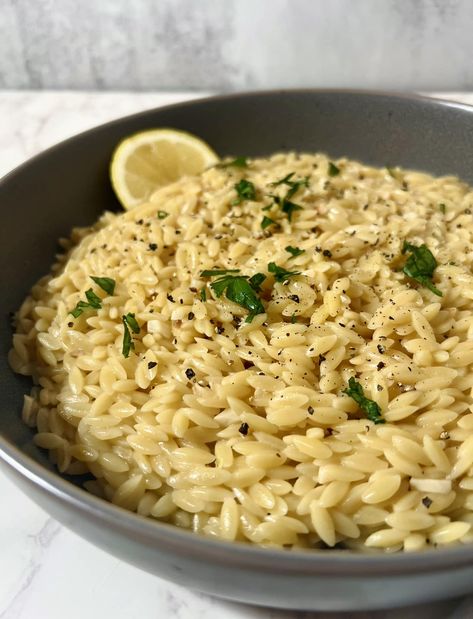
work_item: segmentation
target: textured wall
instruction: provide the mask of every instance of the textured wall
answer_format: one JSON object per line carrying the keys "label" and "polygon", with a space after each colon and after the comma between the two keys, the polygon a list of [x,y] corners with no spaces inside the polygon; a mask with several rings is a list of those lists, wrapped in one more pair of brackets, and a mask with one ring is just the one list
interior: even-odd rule
{"label": "textured wall", "polygon": [[0,0],[0,88],[41,88],[222,90],[292,86],[384,87],[402,89],[473,89],[473,2],[469,0]]}

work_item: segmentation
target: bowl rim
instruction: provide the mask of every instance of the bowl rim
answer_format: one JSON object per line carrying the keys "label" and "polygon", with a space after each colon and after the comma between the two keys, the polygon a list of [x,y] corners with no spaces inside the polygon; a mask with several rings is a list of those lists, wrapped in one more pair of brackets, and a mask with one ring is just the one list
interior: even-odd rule
{"label": "bowl rim", "polygon": [[[237,566],[270,572],[298,573],[308,575],[328,575],[333,574],[357,577],[361,575],[403,575],[416,572],[434,572],[473,564],[473,543],[463,546],[430,549],[410,553],[376,554],[336,550],[285,550],[259,547],[240,542],[231,542],[204,537],[170,524],[147,518],[126,510],[95,496],[70,482],[59,474],[46,468],[0,434],[0,459],[10,468],[36,486],[46,494],[52,496],[103,526],[107,526],[155,548],[166,547],[170,552],[214,560],[217,564],[228,563]],[[394,101],[399,100],[441,108],[453,108],[472,114],[473,106],[448,100],[417,94],[361,89],[299,88],[249,91],[202,97],[148,109],[109,121],[80,132],[47,148],[19,165],[0,178],[0,194],[7,184],[38,161],[48,157],[50,153],[66,148],[70,142],[87,138],[93,133],[124,122],[145,117],[160,111],[203,105],[216,100],[233,102],[237,100],[285,95],[348,95],[356,97],[385,98]]]}

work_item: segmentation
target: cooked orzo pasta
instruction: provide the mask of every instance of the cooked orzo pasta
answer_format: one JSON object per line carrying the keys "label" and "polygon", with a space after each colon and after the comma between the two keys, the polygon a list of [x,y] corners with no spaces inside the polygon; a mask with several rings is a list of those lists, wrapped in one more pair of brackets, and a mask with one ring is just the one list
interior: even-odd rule
{"label": "cooked orzo pasta", "polygon": [[107,213],[91,229],[76,229],[50,274],[38,282],[18,312],[10,362],[15,371],[32,377],[36,386],[24,402],[23,420],[36,429],[35,444],[46,449],[62,473],[94,475],[85,487],[124,508],[213,537],[286,547],[343,547],[414,551],[433,545],[471,542],[473,517],[473,282],[472,273],[473,191],[457,179],[401,170],[374,169],[344,158],[332,164],[324,155],[277,154],[268,159],[231,162],[161,189],[150,201],[121,216]]}

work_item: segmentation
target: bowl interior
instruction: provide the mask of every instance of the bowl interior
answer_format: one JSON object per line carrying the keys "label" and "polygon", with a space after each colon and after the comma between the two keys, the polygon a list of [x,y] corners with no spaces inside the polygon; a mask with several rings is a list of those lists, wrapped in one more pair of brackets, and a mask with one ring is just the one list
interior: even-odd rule
{"label": "bowl interior", "polygon": [[108,166],[113,148],[122,137],[146,128],[171,126],[192,132],[206,140],[222,155],[266,155],[279,150],[321,151],[336,157],[345,155],[376,166],[400,166],[424,170],[438,175],[453,174],[473,183],[473,108],[420,98],[341,91],[292,91],[247,94],[208,99],[148,111],[104,125],[72,138],[35,157],[0,181],[0,203],[2,211],[2,241],[0,245],[3,284],[0,304],[3,327],[0,331],[0,436],[50,469],[46,454],[31,445],[32,432],[21,421],[22,394],[29,390],[30,382],[12,374],[7,362],[7,353],[11,345],[10,312],[15,311],[35,281],[47,272],[57,248],[57,238],[67,235],[73,226],[91,224],[103,210],[119,208],[108,181]]}

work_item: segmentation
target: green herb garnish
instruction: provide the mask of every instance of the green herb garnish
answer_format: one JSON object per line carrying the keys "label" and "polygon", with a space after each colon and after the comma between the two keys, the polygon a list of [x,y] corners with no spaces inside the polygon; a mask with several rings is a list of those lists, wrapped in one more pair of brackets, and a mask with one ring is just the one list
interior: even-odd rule
{"label": "green herb garnish", "polygon": [[108,294],[113,295],[114,293],[116,281],[113,279],[105,277],[101,277],[89,276],[98,286]]}
{"label": "green herb garnish", "polygon": [[422,285],[426,287],[438,296],[443,296],[441,291],[434,286],[432,279],[434,271],[438,264],[431,251],[423,244],[419,247],[405,241],[402,250],[402,254],[409,252],[410,254],[403,268],[404,274],[418,282]]}
{"label": "green herb garnish", "polygon": [[281,282],[287,281],[290,277],[300,275],[302,272],[294,271],[289,271],[277,265],[273,262],[268,264],[268,271],[272,273],[275,277],[276,281]]}
{"label": "green herb garnish", "polygon": [[292,184],[291,178],[294,176],[295,172],[291,172],[281,179],[277,181],[270,183],[271,186],[278,186],[282,184],[284,184],[288,185]]}
{"label": "green herb garnish", "polygon": [[90,309],[101,309],[102,305],[101,299],[93,292],[92,287],[85,292],[86,299],[87,297],[87,302],[83,301],[79,301],[74,309],[69,313],[75,318],[79,317],[85,310]]}
{"label": "green herb garnish", "polygon": [[393,179],[398,180],[397,177],[395,169],[391,167],[387,166],[386,165],[386,169],[388,173]]}
{"label": "green herb garnish", "polygon": [[289,187],[288,191],[284,197],[282,197],[271,195],[275,204],[279,206],[284,213],[288,216],[288,220],[291,221],[293,213],[298,210],[302,210],[301,206],[291,201],[291,198],[298,192],[301,187],[309,187],[309,178],[305,177],[297,180],[291,180],[295,173],[293,171],[281,179],[272,183],[271,186],[285,185]]}
{"label": "green herb garnish", "polygon": [[368,419],[372,421],[375,424],[382,424],[386,422],[381,416],[381,410],[378,404],[374,401],[364,396],[363,388],[359,382],[357,382],[355,378],[351,377],[348,384],[348,388],[342,391],[354,400],[365,413]]}
{"label": "green herb garnish", "polygon": [[262,273],[257,273],[248,279],[249,283],[256,293],[261,291],[261,285],[266,278],[266,277],[267,276]]}
{"label": "green herb garnish", "polygon": [[295,313],[294,312],[291,316],[291,323],[294,324],[297,322],[297,317]]}
{"label": "green herb garnish", "polygon": [[238,273],[240,269],[215,269],[213,270],[205,270],[200,273],[201,278],[202,277],[208,277],[224,275],[231,273]]}
{"label": "green herb garnish", "polygon": [[202,302],[205,302],[207,299],[207,294],[205,286],[201,288],[200,293],[200,298]]}
{"label": "green herb garnish", "polygon": [[296,247],[290,246],[286,246],[284,250],[291,254],[292,257],[296,257],[302,254],[303,253],[305,253],[305,250]]}
{"label": "green herb garnish", "polygon": [[446,212],[446,205],[444,203],[440,203],[439,205],[439,209],[442,214],[445,214]]}
{"label": "green herb garnish", "polygon": [[157,215],[158,219],[162,219],[166,218],[169,214],[169,213],[163,210],[158,210]]}
{"label": "green herb garnish", "polygon": [[265,308],[256,293],[264,278],[263,274],[256,274],[249,281],[247,276],[237,275],[239,276],[228,275],[224,275],[210,284],[210,286],[215,293],[217,297],[221,297],[224,292],[227,299],[235,303],[248,310],[249,314],[246,319],[246,322],[251,322],[256,315],[265,312]]}
{"label": "green herb garnish", "polygon": [[94,292],[90,287],[85,293],[88,302],[90,306],[91,307],[95,309],[100,309],[102,306],[102,301]]}
{"label": "green herb garnish", "polygon": [[90,304],[84,301],[79,301],[76,305],[76,307],[69,313],[75,318],[76,318],[80,316],[83,312],[84,311],[90,308],[91,308]]}
{"label": "green herb garnish", "polygon": [[276,221],[266,216],[264,216],[261,222],[261,227],[263,230],[272,225],[277,223]]}
{"label": "green herb garnish", "polygon": [[240,156],[228,162],[217,164],[217,167],[221,168],[234,167],[243,168],[247,168],[248,164],[247,157]]}
{"label": "green herb garnish", "polygon": [[340,171],[340,170],[333,162],[329,161],[328,168],[328,174],[331,178],[332,177],[339,175]]}
{"label": "green herb garnish", "polygon": [[125,358],[129,357],[130,350],[134,350],[134,343],[131,334],[130,329],[136,334],[140,332],[140,328],[135,318],[135,313],[129,313],[122,316],[122,320],[124,327],[124,332],[122,349],[122,353]]}
{"label": "green herb garnish", "polygon": [[238,205],[247,200],[256,200],[256,189],[253,183],[245,179],[241,179],[239,182],[234,185],[238,197],[232,201],[232,205]]}

